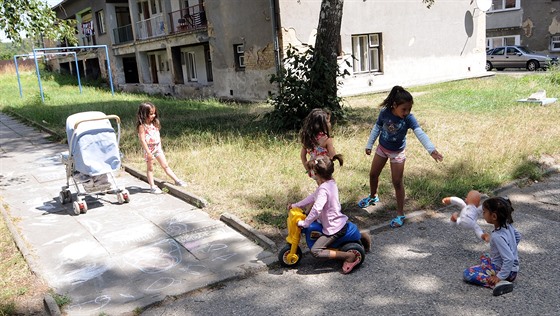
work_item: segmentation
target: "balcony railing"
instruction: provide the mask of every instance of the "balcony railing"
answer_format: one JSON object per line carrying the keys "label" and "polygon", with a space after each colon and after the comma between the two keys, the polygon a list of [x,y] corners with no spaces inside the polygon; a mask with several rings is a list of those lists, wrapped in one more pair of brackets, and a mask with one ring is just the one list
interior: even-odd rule
{"label": "balcony railing", "polygon": [[207,24],[206,15],[203,6],[199,5],[193,6],[169,13],[170,23],[171,27],[170,32],[178,33],[202,29],[207,29]]}
{"label": "balcony railing", "polygon": [[113,32],[115,44],[120,44],[133,41],[133,37],[132,26],[131,24],[113,29]]}
{"label": "balcony railing", "polygon": [[140,21],[136,23],[137,31],[137,36],[139,40],[146,39],[154,37],[166,35],[166,26],[162,15],[158,15],[148,19]]}

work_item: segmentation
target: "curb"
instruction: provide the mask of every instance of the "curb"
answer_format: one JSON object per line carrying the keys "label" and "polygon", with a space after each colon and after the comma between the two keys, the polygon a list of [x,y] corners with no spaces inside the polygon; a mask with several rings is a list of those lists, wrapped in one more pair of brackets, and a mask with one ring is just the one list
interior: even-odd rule
{"label": "curb", "polygon": [[269,250],[273,252],[277,252],[277,246],[272,240],[265,236],[249,225],[240,220],[239,218],[232,214],[225,213],[220,216],[220,220],[255,242],[257,244],[263,246]]}
{"label": "curb", "polygon": [[[45,280],[37,268],[38,265],[32,256],[24,241],[17,230],[12,221],[7,211],[4,207],[2,203],[0,203],[0,211],[1,212],[7,227],[11,234],[14,242],[24,258],[27,263],[31,272],[37,277],[42,280]],[[49,315],[56,316],[62,315],[59,307],[53,297],[49,294],[45,294],[43,301],[44,306]]]}
{"label": "curb", "polygon": [[[206,207],[209,203],[201,197],[195,195],[184,190],[179,187],[159,179],[154,179],[155,184],[159,187],[167,189],[170,194],[197,207],[202,208]],[[147,177],[144,172],[141,172],[134,168],[123,164],[124,170],[133,176],[146,182],[147,182]]]}

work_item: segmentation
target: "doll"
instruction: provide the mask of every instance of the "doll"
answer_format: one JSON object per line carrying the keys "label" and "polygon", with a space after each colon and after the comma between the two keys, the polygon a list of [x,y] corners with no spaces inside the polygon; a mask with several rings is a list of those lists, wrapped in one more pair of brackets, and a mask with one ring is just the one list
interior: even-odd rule
{"label": "doll", "polygon": [[454,212],[451,216],[450,220],[460,226],[467,228],[473,229],[477,237],[489,243],[490,237],[489,233],[484,233],[477,223],[478,217],[482,214],[481,197],[481,193],[475,190],[471,190],[464,201],[457,197],[447,197],[442,200],[442,203],[448,205],[452,204],[462,208],[460,212]]}

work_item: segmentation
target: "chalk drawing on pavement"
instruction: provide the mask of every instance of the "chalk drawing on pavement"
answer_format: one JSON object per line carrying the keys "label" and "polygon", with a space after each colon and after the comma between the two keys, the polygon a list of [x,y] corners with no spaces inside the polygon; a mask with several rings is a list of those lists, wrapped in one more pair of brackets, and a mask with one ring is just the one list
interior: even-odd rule
{"label": "chalk drawing on pavement", "polygon": [[68,306],[68,310],[71,311],[84,311],[91,312],[99,310],[106,306],[111,301],[111,297],[107,295],[101,295],[92,300],[73,305]]}
{"label": "chalk drawing on pavement", "polygon": [[124,256],[127,263],[143,272],[150,274],[159,273],[170,269],[174,267],[182,261],[181,247],[174,239],[165,239],[150,245],[138,248]]}
{"label": "chalk drawing on pavement", "polygon": [[146,291],[159,291],[164,289],[175,284],[180,284],[181,282],[169,277],[162,277],[155,281],[146,288]]}

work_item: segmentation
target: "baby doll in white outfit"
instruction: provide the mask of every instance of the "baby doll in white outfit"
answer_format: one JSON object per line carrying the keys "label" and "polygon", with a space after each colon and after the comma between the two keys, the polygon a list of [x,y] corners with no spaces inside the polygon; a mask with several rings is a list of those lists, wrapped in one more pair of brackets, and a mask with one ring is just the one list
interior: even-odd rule
{"label": "baby doll in white outfit", "polygon": [[487,232],[485,234],[477,223],[478,216],[482,215],[481,196],[480,192],[475,190],[471,190],[464,201],[460,198],[456,197],[447,197],[442,200],[442,203],[448,205],[452,204],[461,207],[461,212],[454,212],[451,216],[450,220],[460,226],[467,228],[473,229],[478,237],[486,242],[490,242],[490,236]]}

